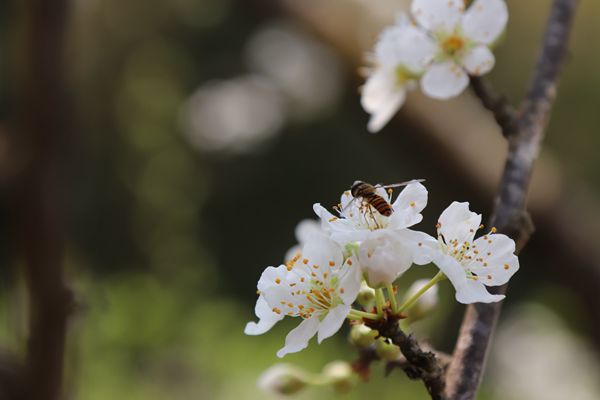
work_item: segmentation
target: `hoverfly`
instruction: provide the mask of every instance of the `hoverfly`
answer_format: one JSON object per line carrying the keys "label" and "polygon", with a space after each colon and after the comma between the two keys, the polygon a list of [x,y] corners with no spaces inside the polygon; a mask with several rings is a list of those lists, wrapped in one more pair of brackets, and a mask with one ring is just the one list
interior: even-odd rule
{"label": "hoverfly", "polygon": [[376,210],[381,215],[388,217],[393,213],[393,207],[389,202],[377,193],[377,188],[383,188],[390,191],[392,188],[405,186],[414,182],[423,182],[425,179],[417,179],[409,181],[387,185],[379,185],[381,184],[374,185],[358,180],[353,183],[351,187],[350,192],[353,198],[344,208],[345,209],[355,200],[362,197],[362,201]]}

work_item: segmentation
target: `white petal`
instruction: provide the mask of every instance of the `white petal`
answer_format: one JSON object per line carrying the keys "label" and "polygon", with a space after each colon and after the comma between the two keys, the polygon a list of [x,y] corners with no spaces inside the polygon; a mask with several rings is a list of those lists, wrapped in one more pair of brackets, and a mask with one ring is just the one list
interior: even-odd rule
{"label": "white petal", "polygon": [[338,268],[342,267],[343,258],[342,247],[329,237],[320,237],[318,238],[314,238],[305,243],[303,247],[302,254],[304,258],[308,259],[311,265],[315,265],[327,272],[330,267],[330,262]]}
{"label": "white petal", "polygon": [[340,278],[339,287],[344,289],[342,294],[340,291],[339,295],[345,305],[350,305],[355,301],[361,286],[362,280],[362,273],[360,263],[355,256],[350,256],[345,262],[344,267],[346,270],[345,274]]}
{"label": "white petal", "polygon": [[362,89],[361,100],[361,104],[366,112],[371,114],[367,129],[373,133],[377,132],[383,128],[395,114],[404,102],[406,95],[406,87],[396,84],[394,72],[383,68],[377,68],[371,76],[370,75]]}
{"label": "white petal", "polygon": [[418,223],[422,220],[421,211],[427,206],[428,194],[427,189],[421,183],[415,182],[406,186],[398,196],[392,205],[394,210],[394,212],[390,218],[389,223],[390,228],[395,229],[408,227]]}
{"label": "white petal", "polygon": [[379,287],[385,285],[391,284],[402,274],[411,267],[413,258],[413,252],[411,247],[399,240],[396,235],[391,233],[378,235],[378,237],[367,240],[361,243],[359,249],[359,256],[360,264],[367,278],[367,283],[372,287]]}
{"label": "white petal", "polygon": [[337,332],[341,327],[346,317],[350,311],[351,306],[342,304],[330,309],[325,318],[320,322],[318,330],[318,335],[317,339],[319,344],[325,339],[331,336]]}
{"label": "white petal", "polygon": [[476,42],[484,44],[489,44],[495,41],[505,29],[508,19],[508,13],[507,6],[504,0],[475,0],[465,13],[462,20],[462,29],[465,36]]}
{"label": "white petal", "polygon": [[476,302],[485,303],[497,302],[502,300],[506,297],[503,295],[494,295],[489,293],[485,287],[485,285],[479,280],[468,279],[465,287],[460,290],[461,291],[457,290],[456,295],[456,300],[461,303],[465,304],[478,303]]}
{"label": "white petal", "polygon": [[446,244],[450,244],[450,241],[458,240],[458,246],[465,242],[472,242],[473,238],[481,223],[481,215],[470,211],[468,202],[454,202],[444,210],[440,216],[438,223],[441,225],[437,232],[443,235]]}
{"label": "white petal", "polygon": [[[515,249],[515,242],[504,234],[491,234],[479,238],[474,241],[472,250],[468,255],[471,259],[470,263],[466,264],[467,268],[478,275],[483,284],[490,286],[495,286],[507,283],[512,276],[519,268],[519,262],[517,257],[514,253]],[[477,250],[477,254],[473,253]]]}
{"label": "white petal", "polygon": [[449,33],[453,32],[455,28],[460,21],[461,16],[464,11],[464,4],[463,0],[413,0],[411,10],[414,17],[421,26],[435,33]]}
{"label": "white petal", "polygon": [[421,86],[424,93],[430,97],[437,99],[445,100],[456,96],[463,92],[469,81],[468,77],[463,68],[451,61],[446,61],[439,63],[433,64],[427,71],[421,80]]}
{"label": "white petal", "polygon": [[440,246],[438,240],[431,236],[425,233],[408,229],[405,229],[395,232],[396,236],[403,242],[410,246],[412,249],[413,256],[412,263],[419,265],[425,265],[432,262],[434,253],[439,251]]}
{"label": "white petal", "polygon": [[316,334],[319,327],[319,321],[317,315],[304,320],[294,329],[287,334],[285,341],[285,346],[277,352],[277,356],[281,358],[287,354],[300,351],[307,347],[310,339]]}
{"label": "white petal", "polygon": [[315,237],[322,237],[324,233],[320,225],[317,221],[310,219],[304,219],[296,226],[295,230],[295,234],[296,238],[300,244],[304,244],[312,238]]}
{"label": "white petal", "polygon": [[255,314],[259,319],[258,323],[254,322],[248,322],[245,328],[244,333],[247,335],[259,335],[264,333],[271,329],[277,322],[283,319],[284,315],[273,312],[263,297],[264,296],[259,296],[255,308]]}
{"label": "white petal", "polygon": [[352,232],[356,231],[355,225],[349,220],[343,218],[339,218],[330,213],[330,212],[318,203],[313,205],[313,209],[315,213],[321,220],[321,226],[324,232],[330,234],[334,232]]}
{"label": "white petal", "polygon": [[403,67],[414,73],[419,74],[431,62],[438,50],[438,45],[423,29],[409,24],[395,25],[384,30],[381,35],[375,47],[375,62],[380,66],[390,68],[393,73],[399,66]]}
{"label": "white petal", "polygon": [[489,72],[493,68],[495,61],[495,57],[486,45],[480,45],[466,51],[461,60],[463,66],[471,75],[480,76]]}
{"label": "white petal", "polygon": [[488,303],[502,300],[505,296],[501,295],[493,295],[488,292],[481,281],[468,278],[464,269],[452,256],[438,254],[433,261],[448,278],[454,287],[456,291],[455,299],[459,302],[465,304],[480,302]]}
{"label": "white petal", "polygon": [[281,301],[290,302],[294,302],[294,299],[289,288],[288,281],[289,272],[284,264],[276,268],[270,266],[263,272],[259,280],[257,287],[263,297],[269,306],[271,308],[280,306]]}

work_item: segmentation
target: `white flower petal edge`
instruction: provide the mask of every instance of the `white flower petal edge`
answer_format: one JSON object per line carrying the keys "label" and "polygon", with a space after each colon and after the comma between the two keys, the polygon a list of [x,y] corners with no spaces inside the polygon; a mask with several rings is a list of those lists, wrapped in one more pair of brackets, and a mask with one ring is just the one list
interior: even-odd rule
{"label": "white flower petal edge", "polygon": [[427,204],[428,198],[428,192],[424,185],[418,182],[414,182],[407,185],[400,193],[392,205],[394,212],[390,217],[390,225],[396,229],[409,227],[421,222],[423,217],[421,213]]}
{"label": "white flower petal edge", "polygon": [[463,0],[413,0],[411,8],[412,15],[421,26],[430,31],[441,31],[447,33],[451,33],[459,22],[464,10],[464,4]]}
{"label": "white flower petal edge", "polygon": [[346,317],[351,309],[350,305],[341,304],[331,309],[324,318],[319,325],[318,333],[317,338],[319,344],[325,339],[330,337],[338,331],[341,327]]}
{"label": "white flower petal edge", "polygon": [[277,322],[281,320],[285,316],[273,312],[266,301],[263,296],[259,296],[255,308],[255,314],[259,319],[259,323],[253,322],[248,322],[245,328],[244,333],[248,335],[260,335],[270,330]]}
{"label": "white flower petal edge", "polygon": [[454,287],[456,292],[455,297],[457,301],[464,304],[468,304],[478,302],[488,303],[502,300],[505,296],[501,295],[493,295],[488,292],[483,284],[476,281],[466,275],[465,270],[457,260],[450,256],[440,253],[434,258],[434,262],[446,276],[450,281]]}
{"label": "white flower petal edge", "polygon": [[495,302],[503,299],[504,295],[491,295],[484,286],[496,286],[506,283],[519,268],[518,257],[514,254],[515,244],[513,240],[502,234],[496,234],[494,229],[489,233],[473,241],[475,233],[479,228],[481,220],[481,215],[471,212],[468,203],[453,202],[440,216],[437,227],[438,231],[438,244],[437,248],[431,246],[430,240],[424,247],[424,253],[429,252],[432,260],[448,278],[456,289],[456,301],[467,304],[477,302]]}
{"label": "white flower petal edge", "polygon": [[462,20],[462,29],[466,37],[478,43],[489,45],[495,41],[505,29],[509,17],[507,6],[504,0],[476,0],[465,13]]}
{"label": "white flower petal edge", "polygon": [[443,211],[439,218],[437,227],[438,231],[438,235],[441,234],[446,243],[455,242],[459,244],[466,242],[472,242],[476,232],[479,228],[481,223],[481,215],[470,211],[468,202],[457,202],[455,201]]}
{"label": "white flower petal edge", "polygon": [[375,133],[382,129],[391,119],[403,104],[406,97],[406,86],[396,84],[396,79],[395,72],[388,68],[378,67],[374,71],[368,78],[362,89],[361,104],[364,110],[371,115],[367,127],[370,133]]}
{"label": "white flower petal edge", "polygon": [[467,50],[461,61],[463,66],[471,75],[480,76],[489,72],[493,67],[495,63],[495,57],[488,47],[480,45],[468,50]]}
{"label": "white flower petal edge", "polygon": [[317,333],[319,326],[319,320],[317,316],[313,316],[313,317],[303,320],[298,326],[288,333],[285,339],[285,345],[277,352],[277,356],[281,358],[290,353],[298,352],[306,348],[310,339]]}
{"label": "white flower petal edge", "polygon": [[469,83],[469,79],[463,68],[452,61],[446,61],[439,63],[433,64],[426,72],[421,81],[421,87],[424,93],[430,97],[442,100],[446,100],[456,96],[463,92]]}
{"label": "white flower petal edge", "polygon": [[285,345],[278,353],[279,357],[292,352],[300,351],[306,347],[310,338],[319,332],[319,342],[335,333],[340,327],[348,313],[351,305],[357,297],[361,281],[361,271],[357,259],[353,256],[344,260],[341,247],[325,235],[319,235],[310,238],[303,247],[301,252],[286,264],[278,267],[269,267],[265,269],[257,285],[260,296],[257,301],[256,312],[260,319],[259,323],[249,323],[245,330],[247,334],[260,334],[265,332],[284,316],[299,317],[303,319],[302,323],[288,334]]}

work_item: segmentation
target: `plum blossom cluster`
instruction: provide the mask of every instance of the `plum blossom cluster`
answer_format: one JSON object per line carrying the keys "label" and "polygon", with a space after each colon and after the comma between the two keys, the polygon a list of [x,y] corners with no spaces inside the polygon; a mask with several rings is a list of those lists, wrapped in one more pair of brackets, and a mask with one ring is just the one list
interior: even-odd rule
{"label": "plum blossom cluster", "polygon": [[368,131],[376,132],[383,128],[405,101],[407,91],[420,86],[424,94],[435,99],[449,99],[462,93],[469,83],[469,76],[480,76],[489,72],[495,64],[495,58],[490,49],[504,32],[508,19],[508,10],[504,0],[476,0],[465,10],[465,0],[412,0],[410,16],[402,13],[394,25],[383,30],[369,58],[373,65],[362,91],[361,103],[364,109],[371,115],[368,125]]}
{"label": "plum blossom cluster", "polygon": [[[410,181],[394,200],[391,190],[379,185],[373,187],[373,198],[354,197],[350,191],[344,192],[334,214],[319,204],[312,206],[320,221],[302,221],[295,232],[299,242],[286,256],[286,262],[276,267],[270,266],[265,269],[258,282],[258,298],[254,309],[259,322],[249,322],[244,330],[247,335],[257,335],[265,333],[286,316],[297,318],[301,321],[286,337],[284,346],[276,353],[280,357],[306,348],[310,339],[316,335],[319,343],[336,333],[346,320],[363,321],[374,321],[392,316],[398,319],[411,318],[411,309],[431,309],[435,303],[431,296],[435,291],[438,282],[448,279],[455,289],[457,301],[465,304],[477,302],[497,302],[505,297],[489,293],[486,287],[505,284],[519,268],[514,241],[493,228],[478,235],[482,228],[481,215],[470,211],[468,203],[453,202],[439,215],[435,236],[413,229],[415,225],[421,222],[428,198],[427,188],[418,181]],[[401,288],[395,287],[395,281],[414,265],[421,266],[432,263],[440,270],[430,281],[414,283],[400,302],[397,295]],[[391,212],[379,213],[381,203],[391,207]]]}

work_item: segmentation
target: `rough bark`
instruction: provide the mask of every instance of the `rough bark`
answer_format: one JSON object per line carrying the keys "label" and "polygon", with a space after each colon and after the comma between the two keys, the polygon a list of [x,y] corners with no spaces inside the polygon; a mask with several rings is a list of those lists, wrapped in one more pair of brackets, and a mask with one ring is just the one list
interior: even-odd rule
{"label": "rough bark", "polygon": [[[566,54],[570,30],[578,0],[554,0],[544,35],[540,53],[526,97],[520,109],[516,122],[516,131],[508,136],[509,149],[495,205],[495,213],[490,223],[500,231],[512,237],[517,243],[518,251],[523,248],[531,232],[531,225],[525,211],[526,197],[533,168],[536,161],[555,97],[559,74]],[[486,357],[489,345],[501,308],[501,303],[494,304],[476,304],[468,306],[447,375],[447,394],[450,399],[470,400],[475,398],[485,366]],[[506,286],[499,288],[498,292],[506,292]]]}

